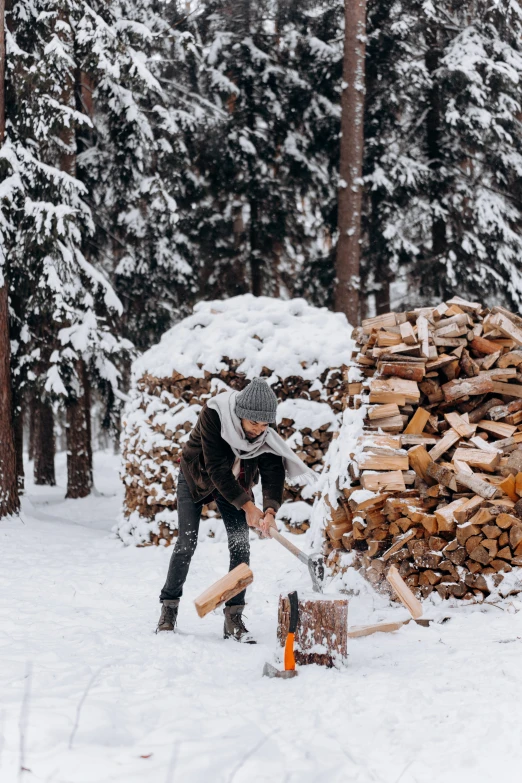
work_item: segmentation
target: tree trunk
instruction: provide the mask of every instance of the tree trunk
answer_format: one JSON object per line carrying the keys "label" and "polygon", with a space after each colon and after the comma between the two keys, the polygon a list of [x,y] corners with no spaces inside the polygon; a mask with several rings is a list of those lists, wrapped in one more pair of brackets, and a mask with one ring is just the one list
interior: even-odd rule
{"label": "tree trunk", "polygon": [[[301,665],[314,663],[320,665],[330,667],[346,662],[347,657],[348,621],[348,600],[317,595],[312,598],[302,598],[298,599],[299,615],[295,638],[294,650],[296,662]],[[290,602],[288,597],[280,595],[279,601],[277,634],[280,645],[284,647],[289,627],[290,617]]]}
{"label": "tree trunk", "polygon": [[35,397],[32,392],[29,397],[28,408],[28,458],[30,461],[34,460],[34,441],[35,419],[35,413],[36,401]]}
{"label": "tree trunk", "polygon": [[343,87],[341,95],[340,185],[338,195],[338,224],[339,234],[336,259],[336,282],[334,296],[334,309],[346,313],[349,322],[355,326],[359,323],[360,277],[362,179],[364,131],[366,0],[345,0],[345,25],[343,71]]}
{"label": "tree trunk", "polygon": [[250,243],[251,291],[254,296],[261,296],[263,292],[263,278],[261,252],[259,248],[259,240],[258,209],[258,205],[254,200],[250,204]]}
{"label": "tree trunk", "polygon": [[14,401],[14,436],[16,459],[17,482],[19,494],[23,494],[25,487],[25,477],[23,457],[24,437],[24,409],[23,400],[19,396],[19,401]]}
{"label": "tree trunk", "polygon": [[[0,250],[0,518],[19,511],[19,499],[17,483],[16,455],[12,408],[12,391],[10,365],[10,333],[8,283],[6,276],[6,260]],[[5,14],[5,0],[0,0],[0,147],[3,143],[5,134],[5,67],[6,57],[4,28]]]}
{"label": "tree trunk", "polygon": [[54,419],[52,405],[47,399],[35,399],[34,441],[34,483],[38,485],[56,486],[55,471],[55,448]]}
{"label": "tree trunk", "polygon": [[[440,203],[441,198],[439,178],[438,173],[440,169],[442,160],[441,143],[441,114],[442,110],[440,90],[438,84],[434,80],[429,92],[429,104],[426,119],[426,142],[429,162],[429,166],[433,173],[431,188],[431,194],[432,210],[435,203]],[[429,46],[425,58],[427,71],[433,79],[440,62],[441,50],[437,37],[437,31],[431,24],[427,30],[427,41]],[[446,253],[446,226],[443,217],[435,216],[432,220],[432,255],[439,258]],[[444,288],[435,283],[435,289]]]}
{"label": "tree trunk", "polygon": [[66,498],[82,498],[90,494],[93,484],[90,407],[90,387],[84,360],[78,360],[76,367],[78,386],[78,392],[76,398],[68,403],[66,412],[67,450],[67,468],[68,480]]}
{"label": "tree trunk", "polygon": [[375,295],[376,315],[379,315],[390,312],[391,307],[390,300],[390,294],[389,267],[385,260],[381,258],[378,269],[382,280],[381,287],[375,291]]}
{"label": "tree trunk", "polygon": [[[93,486],[90,408],[90,388],[84,359],[78,359],[75,364],[76,378],[76,394],[72,394],[66,404],[67,476],[67,498],[81,498],[89,495]],[[88,81],[82,79],[82,73],[70,71],[63,82],[62,102],[72,108],[77,108],[77,101],[87,102],[83,109],[89,111],[92,106],[88,92]],[[60,156],[60,168],[71,176],[76,178],[76,156],[77,152],[76,129],[74,125],[61,127],[60,136],[63,146]]]}
{"label": "tree trunk", "polygon": [[5,0],[0,0],[0,145],[3,144],[5,133],[5,76],[6,58],[5,35]]}
{"label": "tree trunk", "polygon": [[19,504],[15,442],[12,409],[12,396],[10,366],[10,346],[8,297],[7,282],[4,277],[0,289],[0,518],[19,511]]}

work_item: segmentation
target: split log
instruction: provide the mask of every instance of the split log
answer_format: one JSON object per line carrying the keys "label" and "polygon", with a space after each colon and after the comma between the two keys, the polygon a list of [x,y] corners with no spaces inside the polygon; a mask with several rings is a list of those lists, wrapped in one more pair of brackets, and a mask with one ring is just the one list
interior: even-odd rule
{"label": "split log", "polygon": [[413,416],[403,432],[406,434],[421,434],[428,421],[431,413],[420,406],[415,412]]}
{"label": "split log", "polygon": [[417,381],[422,381],[425,375],[425,365],[421,364],[390,362],[383,360],[378,365],[379,370],[383,376],[395,376],[407,380]]}
{"label": "split log", "polygon": [[522,328],[517,327],[511,320],[501,313],[495,313],[488,316],[484,319],[484,325],[498,330],[507,337],[513,340],[518,345],[522,345]]}
{"label": "split log", "polygon": [[455,477],[458,483],[469,488],[483,499],[491,499],[500,496],[500,491],[495,486],[484,481],[472,474],[472,475],[462,472],[456,472]]}
{"label": "split log", "polygon": [[348,632],[348,638],[359,638],[378,633],[384,633],[393,632],[401,628],[410,621],[408,620],[404,621],[384,622],[371,625],[357,626],[352,626]]}
{"label": "split log", "polygon": [[461,436],[454,429],[450,429],[438,443],[433,447],[429,453],[429,455],[432,461],[437,461],[440,457],[443,454],[459,441]]}
{"label": "split log", "polygon": [[409,321],[405,321],[404,323],[399,325],[400,333],[402,339],[405,344],[411,345],[416,344],[417,338],[412,326]]}
{"label": "split log", "polygon": [[[414,403],[418,403],[420,398],[419,389],[416,382],[396,377],[391,377],[384,379],[373,379],[370,383],[370,403],[387,402],[396,402],[400,405],[404,405],[407,402]],[[393,396],[406,402],[400,402],[397,399],[380,399],[386,396]]]}
{"label": "split log", "polygon": [[417,599],[401,577],[395,565],[392,565],[387,574],[387,579],[401,601],[408,610],[414,619],[419,619],[423,613],[422,603]]}
{"label": "split log", "polygon": [[429,484],[433,484],[435,480],[431,480],[427,470],[428,466],[433,462],[430,456],[423,445],[419,445],[409,449],[408,456],[409,463],[412,469],[416,472],[419,477]]}
{"label": "split log", "polygon": [[371,452],[364,452],[356,457],[359,468],[369,470],[408,470],[409,466],[408,459],[408,454],[379,453]]}
{"label": "split log", "polygon": [[478,428],[488,432],[502,439],[508,438],[513,435],[517,428],[516,426],[497,421],[481,420],[477,424]]}
{"label": "split log", "polygon": [[361,484],[363,488],[372,491],[405,491],[405,486],[404,473],[400,470],[390,471],[381,473],[367,472],[363,472],[361,476]]}
{"label": "split log", "polygon": [[470,344],[471,348],[479,353],[488,354],[496,353],[498,350],[498,346],[491,340],[481,337],[477,336],[473,338]]}
{"label": "split log", "polygon": [[479,395],[495,391],[495,383],[487,376],[480,375],[472,378],[457,379],[442,385],[442,392],[446,401],[454,401],[469,395]]}
{"label": "split log", "polygon": [[475,466],[487,471],[493,471],[499,462],[499,453],[486,451],[480,449],[462,448],[457,448],[454,455],[454,459],[464,462],[470,465]]}
{"label": "split log", "polygon": [[450,425],[461,437],[469,438],[475,433],[477,425],[468,423],[462,416],[455,412],[445,414],[445,419]]}
{"label": "split log", "polygon": [[491,390],[497,394],[501,394],[507,396],[522,398],[522,385],[517,385],[508,383],[492,381],[493,388]]}
{"label": "split log", "polygon": [[253,581],[253,574],[248,565],[242,563],[212,585],[200,595],[194,601],[198,615],[202,618],[211,611],[240,593]]}

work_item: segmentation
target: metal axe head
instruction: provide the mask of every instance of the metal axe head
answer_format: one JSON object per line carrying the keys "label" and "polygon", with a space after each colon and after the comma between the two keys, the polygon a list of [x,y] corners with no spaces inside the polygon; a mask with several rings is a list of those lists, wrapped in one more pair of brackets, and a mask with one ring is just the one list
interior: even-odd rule
{"label": "metal axe head", "polygon": [[267,676],[271,678],[278,678],[287,679],[292,678],[298,675],[298,671],[294,669],[295,670],[279,670],[270,663],[266,662],[263,669],[263,676]]}
{"label": "metal axe head", "polygon": [[308,567],[313,586],[313,590],[316,592],[322,592],[325,573],[324,566],[324,559],[322,555],[318,554],[313,554],[308,557]]}

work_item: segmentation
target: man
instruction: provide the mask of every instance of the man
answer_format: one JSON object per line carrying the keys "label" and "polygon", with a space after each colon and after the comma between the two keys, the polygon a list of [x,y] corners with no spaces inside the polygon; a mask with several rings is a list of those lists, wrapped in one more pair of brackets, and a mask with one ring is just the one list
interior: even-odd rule
{"label": "man", "polygon": [[[227,531],[231,570],[241,563],[250,563],[249,527],[259,528],[266,536],[282,501],[285,473],[293,480],[316,475],[301,461],[271,426],[276,422],[277,397],[265,381],[256,378],[241,392],[225,392],[211,398],[202,410],[183,450],[177,490],[178,508],[178,537],[171,558],[166,582],[160,594],[162,609],[157,631],[173,631],[176,624],[179,604],[191,559],[196,547],[202,506],[211,499],[215,500]],[[245,590],[227,602],[224,609],[224,638],[251,644],[256,643],[243,624],[242,614],[245,604]],[[252,489],[260,476],[262,485],[263,511],[254,504]]]}

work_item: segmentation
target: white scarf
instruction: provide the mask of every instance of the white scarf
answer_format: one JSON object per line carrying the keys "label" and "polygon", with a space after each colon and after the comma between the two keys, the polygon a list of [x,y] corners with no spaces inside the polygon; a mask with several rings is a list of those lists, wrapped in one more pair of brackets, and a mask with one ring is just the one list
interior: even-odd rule
{"label": "white scarf", "polygon": [[235,412],[236,398],[239,392],[231,391],[218,394],[207,402],[207,407],[218,412],[221,423],[221,436],[230,446],[235,456],[241,459],[251,459],[268,452],[281,456],[288,479],[292,482],[298,483],[309,483],[318,479],[318,475],[299,458],[273,428],[269,427],[254,441],[249,441],[245,435],[240,419]]}

